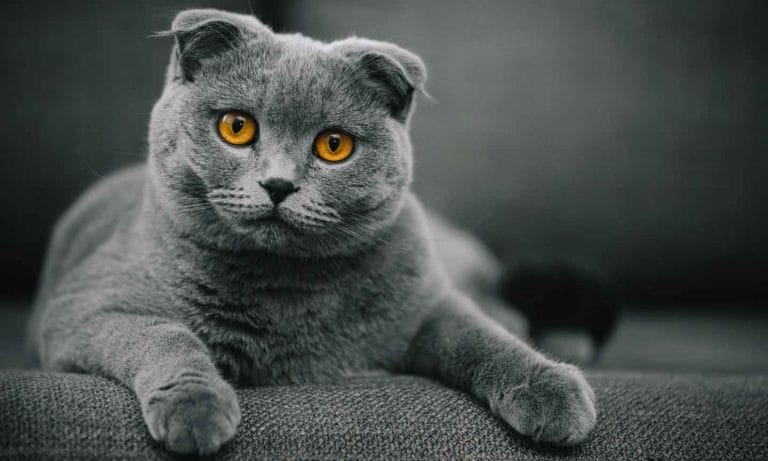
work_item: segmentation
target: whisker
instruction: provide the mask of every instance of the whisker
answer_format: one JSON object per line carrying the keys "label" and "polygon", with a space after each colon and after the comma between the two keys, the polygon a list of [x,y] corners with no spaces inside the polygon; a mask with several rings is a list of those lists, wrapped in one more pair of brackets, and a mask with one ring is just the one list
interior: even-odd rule
{"label": "whisker", "polygon": [[346,228],[342,227],[342,228],[337,229],[342,233],[359,241],[369,244],[377,249],[385,249],[388,243],[379,236],[367,236],[351,229]]}
{"label": "whisker", "polygon": [[315,206],[308,205],[303,203],[302,207],[309,211],[320,215],[337,219],[340,217],[338,212],[332,208],[325,206],[313,201]]}
{"label": "whisker", "polygon": [[191,205],[182,207],[178,207],[173,210],[178,211],[185,212],[188,211],[197,211],[206,209],[211,207],[208,206],[210,205],[204,204],[201,204],[197,205]]}
{"label": "whisker", "polygon": [[227,191],[213,191],[206,195],[207,197],[212,199],[215,198],[234,198],[249,199],[253,197],[249,194],[239,192]]}

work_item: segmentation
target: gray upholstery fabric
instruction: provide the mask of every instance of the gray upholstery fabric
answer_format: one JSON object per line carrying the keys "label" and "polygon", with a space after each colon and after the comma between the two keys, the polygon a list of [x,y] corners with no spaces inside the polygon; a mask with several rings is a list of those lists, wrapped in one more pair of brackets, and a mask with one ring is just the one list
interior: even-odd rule
{"label": "gray upholstery fabric", "polygon": [[[597,373],[590,376],[599,400],[600,415],[597,428],[585,444],[571,449],[541,448],[513,434],[466,395],[425,379],[402,376],[376,376],[354,379],[336,384],[241,389],[239,393],[244,418],[235,441],[226,445],[216,459],[294,458],[364,458],[579,459],[639,459],[650,460],[693,459],[768,459],[768,377],[726,377],[617,373]],[[98,459],[114,458],[151,459],[171,459],[162,447],[152,441],[144,427],[137,403],[128,390],[103,378],[80,375],[7,370],[0,373],[0,456],[5,458]]]}

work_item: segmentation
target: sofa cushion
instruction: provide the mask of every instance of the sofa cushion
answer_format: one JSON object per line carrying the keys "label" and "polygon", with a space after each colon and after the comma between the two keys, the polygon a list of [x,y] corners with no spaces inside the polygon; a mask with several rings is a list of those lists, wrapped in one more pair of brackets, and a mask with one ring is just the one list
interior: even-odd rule
{"label": "sofa cushion", "polygon": [[[597,393],[600,414],[596,430],[584,444],[573,448],[540,447],[516,435],[467,395],[423,378],[385,375],[364,377],[331,384],[239,389],[238,393],[244,417],[235,440],[224,446],[217,459],[292,458],[339,458],[608,459],[765,459],[768,455],[768,377],[711,377],[695,375],[613,373],[592,373],[589,378]],[[0,375],[0,457],[49,459],[165,459],[169,457],[160,444],[153,442],[143,424],[138,404],[129,390],[109,380],[85,375],[5,370]]]}

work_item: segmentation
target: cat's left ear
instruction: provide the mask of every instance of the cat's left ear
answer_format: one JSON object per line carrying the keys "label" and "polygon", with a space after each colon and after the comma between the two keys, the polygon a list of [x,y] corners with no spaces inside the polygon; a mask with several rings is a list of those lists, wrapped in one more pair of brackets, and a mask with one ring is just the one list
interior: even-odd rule
{"label": "cat's left ear", "polygon": [[354,37],[332,43],[333,48],[353,60],[355,69],[362,77],[376,97],[387,107],[394,118],[403,122],[407,120],[410,114],[415,92],[425,93],[424,87],[427,76],[426,66],[418,56],[411,52],[391,43],[357,38]]}
{"label": "cat's left ear", "polygon": [[159,35],[173,35],[176,40],[176,46],[172,57],[171,70],[175,78],[180,78],[186,81],[192,81],[205,60],[211,59],[227,51],[238,47],[250,40],[271,35],[270,29],[252,16],[232,13],[213,9],[193,9],[180,12],[172,22],[171,30]]}

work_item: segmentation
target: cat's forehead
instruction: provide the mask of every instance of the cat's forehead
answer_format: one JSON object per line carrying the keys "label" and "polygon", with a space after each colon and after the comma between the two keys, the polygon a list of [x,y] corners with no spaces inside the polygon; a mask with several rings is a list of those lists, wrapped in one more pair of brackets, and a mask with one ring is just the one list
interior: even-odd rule
{"label": "cat's forehead", "polygon": [[301,36],[287,36],[286,39],[267,42],[254,42],[233,53],[206,70],[204,79],[200,83],[222,108],[226,107],[250,110],[261,117],[263,121],[279,127],[299,130],[310,129],[315,125],[354,124],[366,124],[381,111],[370,105],[368,97],[360,88],[348,59],[334,52],[324,44]]}

